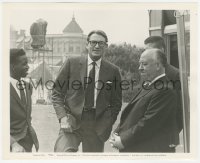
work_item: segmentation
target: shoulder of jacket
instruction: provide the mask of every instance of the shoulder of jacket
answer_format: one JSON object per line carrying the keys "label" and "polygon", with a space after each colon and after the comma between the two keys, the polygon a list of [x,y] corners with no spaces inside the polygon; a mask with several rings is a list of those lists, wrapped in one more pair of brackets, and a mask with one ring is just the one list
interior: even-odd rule
{"label": "shoulder of jacket", "polygon": [[119,67],[112,63],[106,60],[103,61],[108,65],[106,66],[110,66],[112,69],[119,70]]}
{"label": "shoulder of jacket", "polygon": [[75,56],[70,56],[65,60],[72,63],[77,63],[85,59],[86,59],[86,57],[82,55],[79,55]]}

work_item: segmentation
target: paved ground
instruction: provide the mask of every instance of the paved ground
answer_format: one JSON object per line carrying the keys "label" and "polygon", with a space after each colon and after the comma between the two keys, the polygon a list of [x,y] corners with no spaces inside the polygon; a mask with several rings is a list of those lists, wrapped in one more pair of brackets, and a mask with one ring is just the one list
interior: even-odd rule
{"label": "paved ground", "polygon": [[[32,123],[35,129],[39,140],[40,146],[39,152],[53,152],[55,142],[58,135],[59,128],[59,124],[54,110],[52,105],[33,105],[32,116]],[[118,151],[110,147],[110,146],[109,142],[106,142],[105,145],[105,152],[118,152]],[[181,145],[177,147],[177,152],[183,152],[183,146]],[[117,124],[119,123],[119,119],[120,115],[119,115],[117,120],[113,128],[115,129]],[[181,140],[182,143],[182,133],[180,134]],[[81,152],[81,145],[79,151]],[[123,108],[125,105],[124,103]]]}

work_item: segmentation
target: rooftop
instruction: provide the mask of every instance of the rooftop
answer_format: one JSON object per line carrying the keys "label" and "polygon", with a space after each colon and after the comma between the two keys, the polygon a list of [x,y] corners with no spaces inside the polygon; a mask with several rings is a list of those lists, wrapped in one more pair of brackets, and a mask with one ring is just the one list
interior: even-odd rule
{"label": "rooftop", "polygon": [[64,28],[63,33],[83,33],[83,31],[79,25],[76,21],[74,16],[73,15],[71,22]]}

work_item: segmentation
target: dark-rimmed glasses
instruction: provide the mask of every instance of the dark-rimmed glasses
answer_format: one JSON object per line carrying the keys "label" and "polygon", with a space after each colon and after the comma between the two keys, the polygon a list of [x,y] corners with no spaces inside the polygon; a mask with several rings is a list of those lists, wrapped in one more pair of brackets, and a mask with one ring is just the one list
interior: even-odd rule
{"label": "dark-rimmed glasses", "polygon": [[106,43],[102,41],[89,41],[89,42],[92,47],[95,47],[97,44],[98,42],[99,47],[103,47],[106,46]]}

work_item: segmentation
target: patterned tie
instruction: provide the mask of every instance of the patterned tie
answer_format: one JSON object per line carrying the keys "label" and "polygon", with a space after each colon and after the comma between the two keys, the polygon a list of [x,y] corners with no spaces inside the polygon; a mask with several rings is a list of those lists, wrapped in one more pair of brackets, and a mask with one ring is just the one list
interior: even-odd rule
{"label": "patterned tie", "polygon": [[94,98],[95,82],[95,67],[96,63],[94,62],[92,62],[92,66],[93,66],[91,70],[90,70],[88,82],[89,83],[85,91],[85,107],[88,108],[92,108],[94,105]]}
{"label": "patterned tie", "polygon": [[25,91],[24,93],[25,88],[24,84],[26,84],[22,81],[19,81],[19,87],[21,100],[24,105],[26,105],[26,100]]}

